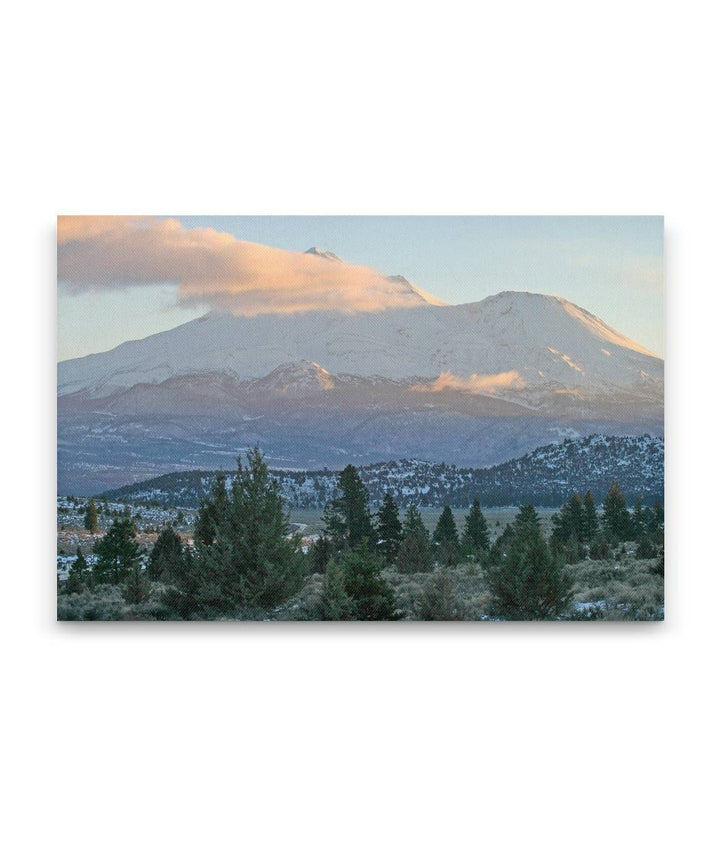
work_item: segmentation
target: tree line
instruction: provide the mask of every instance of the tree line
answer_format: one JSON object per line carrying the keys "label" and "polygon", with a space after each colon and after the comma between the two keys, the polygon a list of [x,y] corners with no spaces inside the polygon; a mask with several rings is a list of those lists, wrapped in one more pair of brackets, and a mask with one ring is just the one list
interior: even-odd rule
{"label": "tree line", "polygon": [[490,592],[490,614],[507,619],[548,619],[560,616],[569,606],[573,582],[567,566],[585,556],[604,559],[618,543],[631,540],[638,542],[638,557],[653,558],[661,548],[664,523],[661,503],[648,510],[639,498],[631,514],[617,483],[613,483],[598,513],[592,493],[574,494],[552,519],[552,534],[546,540],[535,507],[523,504],[515,518],[493,542],[478,498],[474,499],[460,531],[450,506],[445,506],[431,534],[414,504],[401,517],[397,501],[387,492],[379,511],[371,512],[368,490],[352,464],[340,474],[338,495],[325,507],[322,532],[305,555],[298,534],[291,534],[289,518],[277,484],[256,447],[239,464],[228,488],[225,473],[218,473],[209,493],[201,500],[191,547],[183,541],[170,523],[163,528],[144,566],[131,518],[119,516],[94,546],[95,562],[91,569],[79,549],[65,588],[69,593],[102,584],[121,585],[126,602],[137,605],[147,599],[150,583],[160,583],[167,618],[198,619],[257,613],[280,606],[298,592],[308,574],[322,574],[321,596],[310,617],[326,620],[394,620],[402,617],[384,570],[391,567],[399,574],[432,574],[420,597],[421,618],[462,619],[463,607],[456,599],[447,569],[463,561],[482,566]]}

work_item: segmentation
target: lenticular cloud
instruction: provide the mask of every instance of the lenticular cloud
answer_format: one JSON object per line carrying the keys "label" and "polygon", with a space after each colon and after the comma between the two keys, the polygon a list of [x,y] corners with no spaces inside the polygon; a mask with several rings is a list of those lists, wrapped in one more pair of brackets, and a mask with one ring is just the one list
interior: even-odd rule
{"label": "lenticular cloud", "polygon": [[176,284],[180,302],[200,302],[241,315],[322,310],[354,312],[418,306],[440,302],[422,293],[401,277],[388,277],[370,267],[342,263],[326,255],[289,251],[240,240],[230,234],[210,228],[186,228],[178,220],[143,217],[58,217],[58,280],[74,288],[100,290],[161,283]]}

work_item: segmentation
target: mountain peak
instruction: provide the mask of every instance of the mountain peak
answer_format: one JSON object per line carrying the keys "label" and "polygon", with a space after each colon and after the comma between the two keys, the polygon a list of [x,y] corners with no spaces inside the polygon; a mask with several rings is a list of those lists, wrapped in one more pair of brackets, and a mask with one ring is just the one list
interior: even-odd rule
{"label": "mountain peak", "polygon": [[326,259],[331,261],[342,262],[342,259],[331,251],[322,250],[322,249],[316,246],[314,246],[306,250],[304,254],[313,255]]}

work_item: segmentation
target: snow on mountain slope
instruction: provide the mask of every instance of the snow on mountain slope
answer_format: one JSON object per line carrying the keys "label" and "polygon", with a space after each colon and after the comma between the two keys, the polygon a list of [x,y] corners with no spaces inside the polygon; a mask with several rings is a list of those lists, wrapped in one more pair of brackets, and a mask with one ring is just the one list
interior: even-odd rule
{"label": "snow on mountain slope", "polygon": [[[367,313],[315,312],[247,317],[214,312],[176,328],[136,341],[127,342],[107,352],[63,362],[58,365],[58,395],[81,392],[87,397],[99,398],[140,383],[157,384],[175,376],[211,372],[225,373],[240,380],[265,377],[282,365],[314,363],[326,373],[404,380],[426,378],[455,389],[480,390],[513,400],[531,401],[535,394],[578,397],[628,395],[662,401],[663,361],[584,310],[562,298],[523,292],[505,292],[476,303],[450,306],[427,302],[421,292],[401,277],[389,277],[388,288],[409,288],[417,296],[418,306]],[[506,391],[502,389],[502,377],[513,378]]]}

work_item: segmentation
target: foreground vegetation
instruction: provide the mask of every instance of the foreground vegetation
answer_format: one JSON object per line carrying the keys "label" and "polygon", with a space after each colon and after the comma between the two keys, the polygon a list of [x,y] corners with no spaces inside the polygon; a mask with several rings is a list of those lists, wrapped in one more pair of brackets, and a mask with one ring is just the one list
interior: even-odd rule
{"label": "foreground vegetation", "polygon": [[[352,465],[341,474],[339,496],[327,505],[321,531],[306,551],[298,534],[292,534],[281,496],[257,449],[239,466],[229,490],[222,475],[200,505],[191,541],[182,537],[171,524],[165,525],[149,553],[140,550],[132,517],[120,514],[93,546],[92,558],[79,549],[67,579],[58,583],[58,619],[63,620],[199,620],[207,619],[306,620],[657,620],[663,618],[663,514],[659,502],[650,510],[638,499],[631,514],[618,485],[614,482],[599,511],[591,494],[573,495],[551,522],[550,536],[532,505],[522,506],[512,520],[492,534],[478,500],[474,501],[459,529],[452,510],[447,506],[437,518],[432,536],[417,508],[410,506],[402,518],[394,498],[389,493],[376,515],[370,512],[367,491]],[[95,523],[89,506],[87,524]]]}

